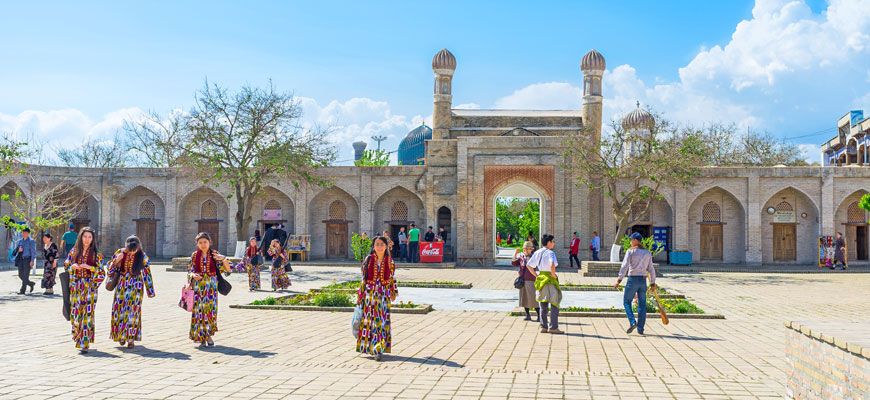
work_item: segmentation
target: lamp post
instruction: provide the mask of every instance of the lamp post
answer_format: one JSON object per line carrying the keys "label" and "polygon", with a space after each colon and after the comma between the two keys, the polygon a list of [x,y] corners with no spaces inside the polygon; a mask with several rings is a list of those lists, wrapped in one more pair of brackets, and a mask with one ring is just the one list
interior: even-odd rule
{"label": "lamp post", "polygon": [[379,153],[380,151],[380,143],[388,138],[385,136],[379,136],[378,135],[370,137],[379,144],[378,145],[377,149]]}

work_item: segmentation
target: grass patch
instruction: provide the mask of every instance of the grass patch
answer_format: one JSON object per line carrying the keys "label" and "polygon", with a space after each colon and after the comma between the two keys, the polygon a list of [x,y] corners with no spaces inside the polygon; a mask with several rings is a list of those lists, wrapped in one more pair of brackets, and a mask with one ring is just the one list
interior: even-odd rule
{"label": "grass patch", "polygon": [[[262,300],[255,300],[251,305],[282,305],[305,306],[330,307],[354,307],[356,304],[351,294],[346,292],[331,290],[333,291],[312,292],[296,295],[292,297],[282,298],[277,299],[272,297],[268,297]],[[410,301],[399,301],[401,302],[391,304],[391,308],[420,308],[421,306]]]}
{"label": "grass patch", "polygon": [[[675,299],[671,300],[663,299],[661,301],[666,313],[671,314],[706,314],[703,310],[696,305],[685,299]],[[624,308],[609,307],[611,308],[594,308],[569,306],[560,309],[560,311],[575,312],[623,312]],[[655,301],[652,295],[648,295],[647,300],[647,313],[658,313],[659,311]],[[637,306],[635,303],[632,307],[634,312],[637,312]]]}
{"label": "grass patch", "polygon": [[[612,285],[585,284],[580,284],[566,283],[564,284],[560,283],[560,287],[569,288],[577,288],[596,289],[600,289],[603,291],[612,291],[614,290]],[[664,288],[658,286],[658,291],[660,295],[666,295],[671,293]],[[618,291],[624,291],[625,286],[623,285],[615,289]]]}

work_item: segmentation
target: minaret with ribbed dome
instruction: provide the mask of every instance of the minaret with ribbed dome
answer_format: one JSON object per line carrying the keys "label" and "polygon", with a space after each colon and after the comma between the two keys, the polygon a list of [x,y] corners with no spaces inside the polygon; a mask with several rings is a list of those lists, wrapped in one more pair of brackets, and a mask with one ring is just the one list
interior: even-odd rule
{"label": "minaret with ribbed dome", "polygon": [[445,48],[437,53],[433,58],[432,65],[435,77],[434,88],[434,103],[432,139],[436,140],[445,139],[449,139],[449,135],[451,122],[452,92],[451,84],[453,75],[456,67],[456,58]]}
{"label": "minaret with ribbed dome", "polygon": [[597,50],[592,49],[582,58],[581,65],[581,69],[583,73],[583,86],[582,119],[583,125],[588,129],[589,133],[593,135],[599,140],[601,136],[602,112],[602,77],[606,67],[606,63],[604,57]]}
{"label": "minaret with ribbed dome", "polygon": [[626,133],[625,137],[630,141],[625,148],[625,158],[635,157],[643,150],[640,146],[640,139],[648,137],[651,133],[654,127],[655,123],[654,117],[647,111],[639,107],[641,102],[637,102],[637,108],[629,113],[622,119],[621,124]]}

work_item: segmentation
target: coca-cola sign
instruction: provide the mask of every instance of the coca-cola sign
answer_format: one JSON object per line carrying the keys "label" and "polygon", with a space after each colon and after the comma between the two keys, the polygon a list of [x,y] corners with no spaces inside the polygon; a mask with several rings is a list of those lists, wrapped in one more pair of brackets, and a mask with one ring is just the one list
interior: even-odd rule
{"label": "coca-cola sign", "polygon": [[442,262],[443,258],[443,242],[422,242],[420,246],[420,261],[424,263],[438,263]]}
{"label": "coca-cola sign", "polygon": [[421,255],[426,256],[437,256],[441,255],[441,253],[440,248],[429,246],[425,247],[421,250]]}

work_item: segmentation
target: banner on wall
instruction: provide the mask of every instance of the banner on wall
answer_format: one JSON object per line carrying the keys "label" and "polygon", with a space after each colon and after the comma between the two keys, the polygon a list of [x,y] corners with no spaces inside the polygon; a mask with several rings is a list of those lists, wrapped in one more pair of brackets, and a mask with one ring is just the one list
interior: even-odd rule
{"label": "banner on wall", "polygon": [[834,240],[835,240],[833,236],[820,236],[819,241],[819,267],[829,267],[833,265],[834,255],[835,249],[834,244]]}
{"label": "banner on wall", "polygon": [[270,221],[274,221],[281,220],[282,218],[282,210],[278,209],[267,209],[263,211],[263,220]]}

